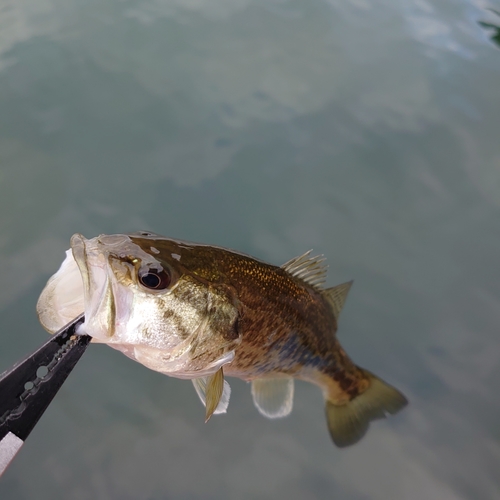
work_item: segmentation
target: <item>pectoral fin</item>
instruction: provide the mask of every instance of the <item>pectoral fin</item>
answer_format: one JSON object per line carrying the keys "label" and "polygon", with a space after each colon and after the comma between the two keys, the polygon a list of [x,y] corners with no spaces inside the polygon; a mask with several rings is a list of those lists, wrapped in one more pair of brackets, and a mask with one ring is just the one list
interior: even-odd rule
{"label": "pectoral fin", "polygon": [[279,418],[287,416],[292,410],[293,406],[294,384],[293,378],[287,377],[281,377],[279,378],[263,378],[252,381],[252,386],[251,391],[254,403],[261,414],[269,418]]}
{"label": "pectoral fin", "polygon": [[212,414],[226,413],[229,402],[231,390],[228,382],[224,380],[223,371],[221,367],[216,373],[210,376],[197,378],[192,380],[195,389],[201,401],[206,407],[206,421],[208,421]]}

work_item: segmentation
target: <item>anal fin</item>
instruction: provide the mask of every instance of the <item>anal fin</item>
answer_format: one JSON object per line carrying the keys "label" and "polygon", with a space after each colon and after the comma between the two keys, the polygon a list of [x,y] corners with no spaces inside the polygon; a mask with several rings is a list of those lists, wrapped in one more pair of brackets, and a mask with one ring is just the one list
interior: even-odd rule
{"label": "anal fin", "polygon": [[224,378],[222,368],[220,368],[216,373],[207,377],[200,377],[191,380],[197,393],[201,401],[206,408],[206,421],[208,421],[212,414],[217,414],[226,413],[229,402],[231,390],[228,382]]}
{"label": "anal fin", "polygon": [[294,384],[293,378],[287,377],[279,377],[274,378],[266,378],[256,379],[252,381],[252,386],[251,391],[254,403],[261,414],[268,418],[279,418],[287,416],[292,410],[293,406]]}

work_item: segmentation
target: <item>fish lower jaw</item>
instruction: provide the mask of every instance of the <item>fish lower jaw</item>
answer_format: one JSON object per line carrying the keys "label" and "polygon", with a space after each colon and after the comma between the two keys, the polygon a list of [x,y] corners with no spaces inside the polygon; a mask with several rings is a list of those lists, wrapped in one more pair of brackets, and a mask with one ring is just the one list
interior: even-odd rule
{"label": "fish lower jaw", "polygon": [[88,335],[97,341],[103,343],[109,343],[113,335],[109,330],[108,324],[100,324],[93,321],[86,321],[80,325],[76,333]]}
{"label": "fish lower jaw", "polygon": [[85,320],[80,327],[79,333],[84,333],[92,337],[101,343],[114,344],[126,344],[130,343],[130,333],[128,328],[129,312],[126,308],[121,307],[120,304],[116,304],[112,292],[108,290],[101,295],[100,301],[86,305],[85,312]]}

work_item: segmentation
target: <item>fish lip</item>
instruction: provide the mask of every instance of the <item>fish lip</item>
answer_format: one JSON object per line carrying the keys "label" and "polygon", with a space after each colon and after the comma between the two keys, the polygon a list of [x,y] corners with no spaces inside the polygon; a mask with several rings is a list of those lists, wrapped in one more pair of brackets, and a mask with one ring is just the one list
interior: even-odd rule
{"label": "fish lip", "polygon": [[100,248],[100,243],[97,239],[89,240],[77,232],[71,237],[70,244],[73,257],[79,268],[83,284],[84,295],[85,323],[80,327],[80,331],[84,331],[93,337],[102,340],[108,340],[113,336],[115,327],[115,301],[112,286],[106,268],[107,262],[106,257]]}
{"label": "fish lip", "polygon": [[87,295],[90,289],[90,281],[88,261],[87,258],[85,244],[86,239],[81,234],[77,233],[71,237],[70,241],[70,245],[74,260],[77,264],[80,271],[84,287],[85,298],[85,302],[87,302]]}

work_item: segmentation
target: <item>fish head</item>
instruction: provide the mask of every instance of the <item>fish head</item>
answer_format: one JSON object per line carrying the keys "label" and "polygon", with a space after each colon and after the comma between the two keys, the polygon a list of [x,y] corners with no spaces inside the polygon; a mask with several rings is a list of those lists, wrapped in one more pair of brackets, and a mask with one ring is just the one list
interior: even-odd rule
{"label": "fish head", "polygon": [[212,272],[201,272],[203,265],[196,255],[196,247],[149,233],[102,235],[88,240],[78,233],[71,238],[71,248],[59,270],[48,282],[38,301],[37,309],[41,323],[52,334],[83,311],[86,319],[78,331],[93,337],[98,342],[105,343],[154,370],[181,378],[191,378],[210,375],[234,358],[234,348],[239,344],[237,300],[231,288],[227,286]]}

